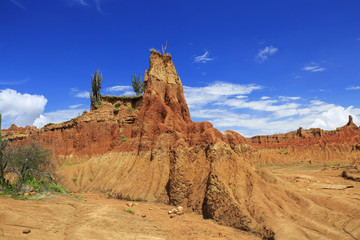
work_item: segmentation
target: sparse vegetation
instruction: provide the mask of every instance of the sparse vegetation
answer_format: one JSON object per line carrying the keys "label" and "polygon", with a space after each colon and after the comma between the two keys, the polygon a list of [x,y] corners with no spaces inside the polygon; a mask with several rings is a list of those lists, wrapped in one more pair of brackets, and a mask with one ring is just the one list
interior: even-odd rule
{"label": "sparse vegetation", "polygon": [[124,137],[126,136],[123,135],[123,129],[121,128],[119,128],[120,134],[123,142],[125,142],[129,139]]}
{"label": "sparse vegetation", "polygon": [[14,180],[10,182],[8,178],[1,186],[2,195],[18,199],[29,199],[38,200],[46,197],[52,193],[68,194],[69,192],[59,184],[55,183],[50,173],[52,166],[50,159],[51,155],[49,151],[34,143],[22,146],[11,146],[6,149],[3,154],[3,161],[6,162],[6,167],[4,170],[4,180],[6,176]]}
{"label": "sparse vegetation", "polygon": [[8,139],[2,140],[1,129],[1,113],[0,115],[0,185],[2,186],[6,186],[5,175],[3,174],[5,174],[4,170],[5,170],[7,166],[7,162],[6,161],[3,157],[3,154],[5,149],[7,145]]}
{"label": "sparse vegetation", "polygon": [[133,112],[135,112],[135,109],[130,106],[128,106],[128,109],[132,111]]}
{"label": "sparse vegetation", "polygon": [[126,212],[133,214],[135,214],[135,210],[131,209],[132,208],[128,208],[127,207]]}
{"label": "sparse vegetation", "polygon": [[100,75],[98,70],[97,69],[95,73],[91,75],[91,82],[92,90],[90,91],[90,95],[91,105],[96,109],[101,105],[102,105],[100,90],[101,90],[101,84],[103,79],[102,72]]}
{"label": "sparse vegetation", "polygon": [[66,161],[61,164],[61,169],[66,168],[64,167],[71,166],[81,164],[80,162],[76,162]]}
{"label": "sparse vegetation", "polygon": [[141,79],[141,75],[140,71],[138,76],[134,75],[136,74],[132,75],[131,76],[132,85],[133,89],[137,96],[142,95],[144,92],[144,83],[142,77]]}
{"label": "sparse vegetation", "polygon": [[73,177],[72,180],[75,184],[78,178],[77,177]]}
{"label": "sparse vegetation", "polygon": [[115,103],[113,106],[113,110],[114,114],[116,114],[120,111],[119,110],[120,103]]}

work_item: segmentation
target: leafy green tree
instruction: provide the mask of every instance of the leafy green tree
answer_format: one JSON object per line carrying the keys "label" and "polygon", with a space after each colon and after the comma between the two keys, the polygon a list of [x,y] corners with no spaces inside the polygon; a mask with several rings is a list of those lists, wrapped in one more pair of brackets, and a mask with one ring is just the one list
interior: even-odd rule
{"label": "leafy green tree", "polygon": [[134,75],[136,74],[132,75],[131,76],[132,85],[134,92],[137,94],[135,95],[140,95],[144,93],[144,83],[142,77],[141,79],[141,75],[140,71],[138,76]]}
{"label": "leafy green tree", "polygon": [[100,75],[98,70],[97,69],[95,73],[91,75],[91,83],[92,89],[90,92],[90,98],[92,106],[96,109],[98,106],[102,104],[100,92],[103,78],[102,73]]}
{"label": "leafy green tree", "polygon": [[4,152],[5,149],[7,145],[8,139],[2,140],[1,129],[1,113],[0,116],[0,185],[4,185],[5,183],[5,174],[4,170],[6,169],[7,165],[7,163],[3,156]]}

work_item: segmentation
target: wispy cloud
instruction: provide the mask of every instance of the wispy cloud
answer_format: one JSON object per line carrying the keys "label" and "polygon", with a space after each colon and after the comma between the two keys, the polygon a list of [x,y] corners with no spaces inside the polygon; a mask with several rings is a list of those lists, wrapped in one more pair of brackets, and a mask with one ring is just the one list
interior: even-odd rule
{"label": "wispy cloud", "polygon": [[20,85],[25,83],[29,81],[29,79],[23,79],[25,80],[13,81],[0,81],[0,85]]}
{"label": "wispy cloud", "polygon": [[120,92],[125,91],[132,90],[132,87],[131,86],[121,85],[116,85],[118,86],[114,86],[106,88],[106,91],[109,92]]}
{"label": "wispy cloud", "polygon": [[292,101],[299,100],[302,98],[297,96],[295,97],[283,96],[279,96],[279,99],[282,101]]}
{"label": "wispy cloud", "polygon": [[327,70],[323,67],[320,67],[320,66],[314,63],[315,64],[313,64],[309,66],[306,66],[302,69],[306,71],[317,72],[321,72]]}
{"label": "wispy cloud", "polygon": [[[73,0],[74,3],[79,4],[83,6],[92,7],[90,6],[95,6],[96,10],[101,13],[103,13],[102,6],[101,7],[102,3],[102,0]],[[90,1],[94,4],[89,3]]]}
{"label": "wispy cloud", "polygon": [[360,90],[360,86],[353,86],[345,88],[345,90]]}
{"label": "wispy cloud", "polygon": [[131,86],[121,85],[117,85],[115,86],[109,87],[105,89],[105,92],[112,93],[116,93],[118,95],[126,96],[130,96],[135,95],[135,92],[134,92],[132,87]]}
{"label": "wispy cloud", "polygon": [[76,88],[71,88],[70,91],[70,95],[73,96],[80,98],[89,98],[90,96],[88,91],[83,91]]}
{"label": "wispy cloud", "polygon": [[101,5],[101,0],[94,0],[96,8],[100,13],[103,13]]}
{"label": "wispy cloud", "polygon": [[203,55],[197,56],[194,58],[194,62],[199,63],[206,63],[206,62],[214,60],[214,59],[209,57],[208,55],[209,55],[208,51],[205,51],[205,53]]}
{"label": "wispy cloud", "polygon": [[19,7],[23,9],[26,9],[23,5],[16,0],[10,0],[12,3]]}
{"label": "wispy cloud", "polygon": [[255,61],[260,62],[258,63],[262,63],[264,62],[271,56],[275,54],[278,50],[279,49],[272,46],[268,46],[263,49],[260,49],[256,57],[255,56]]}
{"label": "wispy cloud", "polygon": [[88,6],[87,2],[84,0],[74,0],[75,2],[80,4],[84,6]]}
{"label": "wispy cloud", "polygon": [[70,105],[69,108],[71,109],[75,109],[80,107],[84,105],[85,104],[78,104],[74,105]]}

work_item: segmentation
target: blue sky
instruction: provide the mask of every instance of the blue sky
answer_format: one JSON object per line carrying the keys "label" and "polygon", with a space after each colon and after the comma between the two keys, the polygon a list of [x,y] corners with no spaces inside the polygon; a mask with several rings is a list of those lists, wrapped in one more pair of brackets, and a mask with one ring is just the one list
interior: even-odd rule
{"label": "blue sky", "polygon": [[320,127],[324,129],[332,129],[346,124],[349,113],[353,115],[355,123],[360,123],[360,2],[356,0],[339,1],[331,0],[306,0],[186,1],[56,0],[1,0],[0,17],[0,111],[3,115],[3,127],[7,129],[13,122],[19,126],[32,125],[40,127],[47,123],[68,120],[89,109],[90,76],[98,68],[104,75],[102,94],[121,95],[132,95],[130,75],[148,69],[149,48],[160,49],[168,40],[168,50],[173,57],[173,61],[184,86],[185,95],[194,121],[209,121],[222,131],[232,129],[246,136],[287,132],[299,128]]}

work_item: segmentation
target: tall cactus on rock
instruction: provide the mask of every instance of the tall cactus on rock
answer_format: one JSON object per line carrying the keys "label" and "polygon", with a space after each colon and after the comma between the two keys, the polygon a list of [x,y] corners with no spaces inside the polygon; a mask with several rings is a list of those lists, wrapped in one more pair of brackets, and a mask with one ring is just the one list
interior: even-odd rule
{"label": "tall cactus on rock", "polygon": [[100,92],[101,88],[101,84],[103,79],[102,72],[100,75],[98,70],[97,69],[95,73],[91,75],[91,82],[92,90],[91,88],[90,95],[91,105],[93,109],[97,109],[99,105],[101,105],[102,104]]}
{"label": "tall cactus on rock", "polygon": [[137,94],[135,95],[139,95],[144,94],[144,83],[141,77],[141,74],[140,71],[138,76],[134,75],[136,74],[132,75],[131,76],[132,85],[134,92]]}
{"label": "tall cactus on rock", "polygon": [[6,167],[7,163],[4,159],[3,156],[4,149],[5,149],[7,145],[8,139],[2,140],[1,129],[1,113],[0,116],[0,185],[4,185],[5,184],[5,180],[4,171]]}

